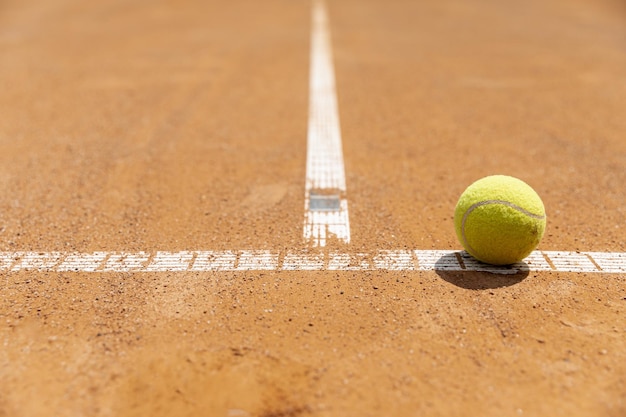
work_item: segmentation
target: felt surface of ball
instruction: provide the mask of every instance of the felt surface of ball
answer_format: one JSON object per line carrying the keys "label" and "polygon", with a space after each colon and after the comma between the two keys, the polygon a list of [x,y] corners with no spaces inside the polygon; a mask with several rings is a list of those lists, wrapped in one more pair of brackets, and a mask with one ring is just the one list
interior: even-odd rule
{"label": "felt surface of ball", "polygon": [[528,184],[516,178],[502,175],[493,175],[481,179],[473,183],[462,193],[456,206],[454,219],[457,236],[467,252],[480,261],[496,265],[507,265],[523,260],[536,248],[544,233],[546,225],[546,215],[544,206],[540,197]]}

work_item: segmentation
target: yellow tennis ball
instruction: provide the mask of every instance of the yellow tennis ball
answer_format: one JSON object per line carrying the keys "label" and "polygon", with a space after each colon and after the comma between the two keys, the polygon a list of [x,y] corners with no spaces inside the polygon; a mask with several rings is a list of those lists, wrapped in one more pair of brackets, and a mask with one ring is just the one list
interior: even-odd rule
{"label": "yellow tennis ball", "polygon": [[502,175],[495,175],[483,178],[473,183],[462,193],[456,206],[454,219],[457,236],[467,252],[480,261],[496,265],[505,265],[518,262],[525,258],[536,248],[544,233],[546,225],[546,216],[543,202],[536,192],[526,183],[516,178]]}

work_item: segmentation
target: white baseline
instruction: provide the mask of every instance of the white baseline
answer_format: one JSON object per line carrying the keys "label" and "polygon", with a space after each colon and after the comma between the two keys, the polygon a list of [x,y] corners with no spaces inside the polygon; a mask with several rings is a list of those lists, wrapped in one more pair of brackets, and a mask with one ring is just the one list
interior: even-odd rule
{"label": "white baseline", "polygon": [[496,266],[484,264],[476,260],[464,251],[444,250],[378,250],[374,252],[349,253],[337,251],[319,251],[315,250],[297,251],[254,250],[123,252],[116,251],[74,252],[69,253],[28,251],[0,252],[0,273],[17,273],[25,271],[40,271],[66,273],[143,273],[176,272],[268,271],[369,271],[376,270],[399,271],[464,271],[487,272],[497,274],[516,274],[528,271],[550,271],[576,273],[603,273],[626,274],[626,253],[612,252],[535,251],[522,262],[507,266]]}
{"label": "white baseline", "polygon": [[304,240],[315,246],[322,247],[326,245],[328,239],[333,237],[344,243],[350,243],[350,231],[346,190],[346,184],[338,110],[329,25],[324,0],[313,0],[310,62],[309,109],[305,189],[305,212],[303,230]]}

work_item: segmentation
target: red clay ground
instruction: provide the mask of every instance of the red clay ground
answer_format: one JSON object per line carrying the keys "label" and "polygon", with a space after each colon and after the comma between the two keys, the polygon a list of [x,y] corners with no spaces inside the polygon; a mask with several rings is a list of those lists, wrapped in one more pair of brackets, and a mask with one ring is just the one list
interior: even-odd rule
{"label": "red clay ground", "polygon": [[[108,273],[2,272],[0,311],[0,416],[382,416],[626,416],[626,277],[622,274],[537,272],[510,278],[475,272],[267,272]],[[0,251],[188,250],[305,248],[302,232],[308,98],[310,3],[306,1],[147,1],[7,0],[0,7]],[[451,220],[456,199],[469,183],[487,174],[502,173],[524,178],[542,196],[548,212],[548,231],[539,249],[626,252],[626,117],[626,11],[618,2],[582,0],[509,2],[329,0],[353,242],[341,250],[353,252],[381,249],[460,249]]]}

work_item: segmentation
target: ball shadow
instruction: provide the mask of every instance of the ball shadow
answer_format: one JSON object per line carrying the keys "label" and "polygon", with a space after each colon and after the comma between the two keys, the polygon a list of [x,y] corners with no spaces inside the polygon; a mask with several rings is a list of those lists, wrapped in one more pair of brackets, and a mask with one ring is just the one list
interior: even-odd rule
{"label": "ball shadow", "polygon": [[435,263],[435,272],[444,280],[458,287],[471,290],[483,290],[507,287],[515,285],[523,281],[529,274],[529,267],[525,262],[521,262],[507,266],[496,266],[482,263],[474,259],[468,254],[464,252],[457,252],[444,255]]}

